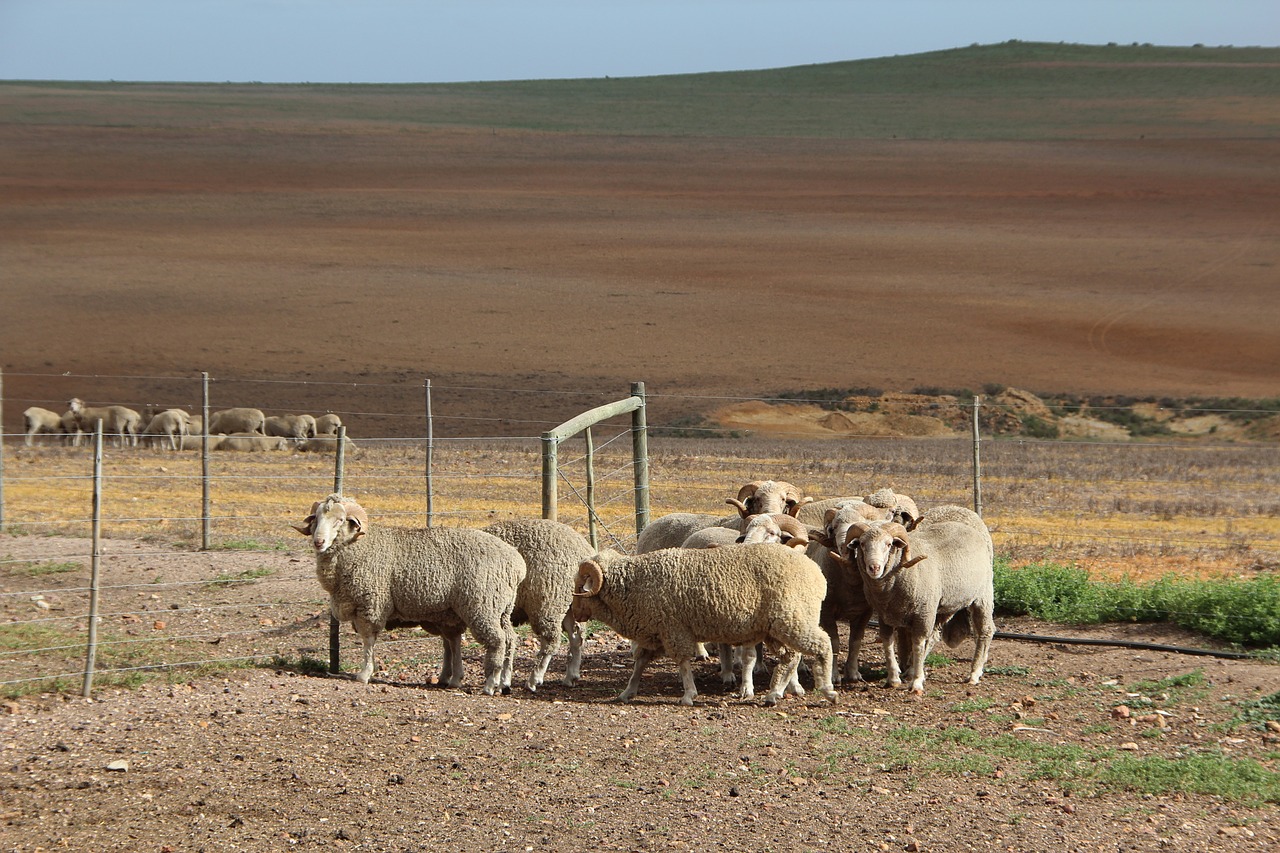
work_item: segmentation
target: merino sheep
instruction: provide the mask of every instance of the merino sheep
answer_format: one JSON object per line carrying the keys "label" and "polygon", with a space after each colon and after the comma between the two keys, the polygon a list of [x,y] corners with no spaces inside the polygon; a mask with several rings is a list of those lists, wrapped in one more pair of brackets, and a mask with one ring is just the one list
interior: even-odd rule
{"label": "merino sheep", "polygon": [[367,684],[374,671],[374,643],[384,629],[416,625],[443,638],[444,652],[438,682],[452,688],[461,685],[463,671],[461,648],[463,630],[468,630],[486,648],[484,694],[508,693],[517,639],[511,620],[519,585],[526,576],[525,562],[516,548],[486,532],[464,528],[403,529],[370,525],[365,510],[355,501],[335,493],[315,503],[302,524],[293,527],[310,539],[316,554],[316,574],[321,585],[330,596],[330,610],[339,621],[350,622],[363,641],[363,664],[355,678]]}
{"label": "merino sheep", "polygon": [[833,558],[861,571],[866,596],[879,617],[889,686],[901,685],[901,672],[896,652],[897,634],[904,630],[911,644],[910,687],[913,694],[923,695],[925,659],[939,625],[943,640],[952,647],[971,632],[975,637],[975,649],[968,683],[977,684],[983,673],[994,631],[993,550],[990,535],[980,518],[959,506],[937,515],[940,520],[922,521],[910,534],[902,524],[890,521],[852,524],[845,535],[848,558],[835,553]]}
{"label": "merino sheep", "polygon": [[153,416],[141,434],[153,443],[167,444],[169,448],[174,451],[180,450],[183,445],[183,439],[190,434],[190,414],[181,409],[168,409]]}
{"label": "merino sheep", "polygon": [[337,435],[342,424],[341,418],[337,414],[327,413],[316,418],[315,431],[315,435],[321,436],[326,435]]}
{"label": "merino sheep", "polygon": [[136,446],[138,433],[140,428],[141,416],[138,412],[128,407],[116,405],[101,407],[86,407],[80,398],[72,398],[68,403],[68,410],[72,415],[79,430],[86,433],[94,432],[96,421],[102,420],[104,435],[116,435],[120,446]]}
{"label": "merino sheep", "polygon": [[862,641],[873,610],[865,597],[860,573],[835,560],[829,552],[834,549],[847,556],[844,551],[845,536],[850,525],[861,522],[891,520],[892,510],[872,506],[859,499],[845,499],[825,510],[822,528],[807,553],[821,567],[829,585],[822,612],[822,626],[831,638],[834,658],[840,654],[838,623],[844,621],[849,627],[849,641],[847,653],[841,672],[841,682],[848,683],[862,681],[859,662]]}
{"label": "merino sheep", "polygon": [[264,428],[266,417],[260,409],[243,407],[236,407],[215,412],[210,415],[207,430],[208,434],[256,433],[265,435]]}
{"label": "merino sheep", "polygon": [[317,436],[317,426],[316,419],[308,414],[291,414],[285,415],[270,416],[265,419],[263,426],[264,435],[284,437],[291,440],[296,444]]}
{"label": "merino sheep", "polygon": [[251,432],[240,432],[221,435],[215,445],[211,442],[211,450],[238,452],[259,452],[289,449],[288,440],[282,437],[273,437]]}
{"label": "merino sheep", "polygon": [[687,538],[699,530],[719,526],[741,532],[746,518],[751,515],[784,513],[792,515],[810,499],[805,498],[797,487],[786,481],[751,481],[740,488],[736,498],[727,499],[726,503],[738,509],[738,516],[726,516],[680,512],[664,515],[648,525],[640,532],[636,547],[637,553],[646,553],[667,548],[681,547]]}
{"label": "merino sheep", "polygon": [[802,553],[775,543],[700,550],[670,549],[629,557],[607,549],[580,564],[572,612],[577,622],[596,618],[632,640],[635,659],[633,674],[618,700],[630,700],[636,695],[644,668],[660,653],[676,659],[684,687],[681,704],[691,705],[697,693],[690,665],[699,642],[746,646],[764,642],[779,650],[783,660],[775,668],[765,704],[779,702],[799,665],[801,654],[814,656],[815,687],[834,703],[836,695],[831,683],[831,644],[818,622],[826,584],[818,567]]}
{"label": "merino sheep", "polygon": [[[319,435],[304,441],[296,447],[299,453],[336,453],[339,445],[337,436]],[[356,452],[357,445],[351,439],[344,436],[342,443],[343,453],[350,456]]]}
{"label": "merino sheep", "polygon": [[62,433],[62,418],[55,412],[41,407],[31,406],[24,411],[25,446],[33,447],[35,435],[46,433],[57,435]]}
{"label": "merino sheep", "polygon": [[849,502],[858,501],[874,507],[894,510],[894,520],[908,526],[921,515],[914,500],[908,496],[894,492],[892,489],[883,488],[864,496],[850,496],[824,499],[804,505],[796,515],[803,522],[812,526],[822,526],[827,511]]}
{"label": "merino sheep", "polygon": [[74,447],[80,447],[85,433],[80,429],[78,420],[75,414],[67,409],[60,418],[61,426],[61,430],[66,437],[65,439],[67,443]]}
{"label": "merino sheep", "polygon": [[569,616],[578,566],[594,552],[582,534],[567,525],[547,519],[511,519],[488,525],[483,530],[514,546],[524,559],[528,573],[518,589],[512,620],[516,626],[527,621],[539,642],[538,656],[525,684],[533,692],[543,682],[551,660],[559,648],[562,631],[570,637],[566,671],[561,683],[571,687],[580,681],[583,636],[578,623]]}

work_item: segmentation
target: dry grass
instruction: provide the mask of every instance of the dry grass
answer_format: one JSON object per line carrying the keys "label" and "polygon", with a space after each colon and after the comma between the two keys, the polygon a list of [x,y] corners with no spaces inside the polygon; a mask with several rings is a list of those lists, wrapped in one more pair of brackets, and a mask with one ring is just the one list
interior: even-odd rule
{"label": "dry grass", "polygon": [[[1079,564],[1098,577],[1147,579],[1172,572],[1189,577],[1243,576],[1280,566],[1280,485],[1274,476],[1280,449],[1259,445],[1109,445],[989,441],[983,445],[983,509],[1000,551],[1016,565],[1042,561]],[[732,512],[723,502],[744,482],[761,478],[788,479],[816,497],[863,493],[886,485],[915,496],[922,507],[943,503],[973,503],[971,446],[964,440],[869,440],[834,442],[656,439],[650,441],[652,518],[671,511]],[[293,453],[213,454],[211,461],[212,544],[232,542],[289,543],[288,525],[334,486],[334,458]],[[200,546],[201,465],[198,454],[107,448],[103,468],[103,535]],[[434,520],[436,524],[480,526],[498,518],[540,514],[540,448],[534,440],[441,441],[433,455]],[[81,448],[10,449],[5,485],[7,532],[90,535],[92,456]],[[381,518],[402,525],[425,523],[427,509],[425,448],[414,442],[367,442],[345,462],[344,490],[357,496]],[[629,546],[634,539],[634,507],[629,444],[615,442],[596,452],[596,499],[601,545]],[[571,442],[560,451],[566,467],[559,491],[560,517],[586,533],[584,463]]]}

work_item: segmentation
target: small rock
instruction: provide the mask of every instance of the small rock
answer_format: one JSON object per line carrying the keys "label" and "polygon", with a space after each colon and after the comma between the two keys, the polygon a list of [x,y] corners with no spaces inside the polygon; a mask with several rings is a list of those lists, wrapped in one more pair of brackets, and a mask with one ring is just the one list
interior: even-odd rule
{"label": "small rock", "polygon": [[128,760],[120,759],[108,763],[105,767],[106,771],[117,772],[128,772],[130,764]]}
{"label": "small rock", "polygon": [[1139,745],[1134,742],[1127,742],[1120,745],[1118,749],[1129,751],[1135,751],[1139,750]]}
{"label": "small rock", "polygon": [[156,630],[162,630],[166,628],[166,622],[160,620],[156,620],[153,624],[153,628]]}
{"label": "small rock", "polygon": [[1266,723],[1266,727],[1269,731],[1273,732],[1280,733],[1280,721],[1272,720],[1268,720]]}
{"label": "small rock", "polygon": [[1112,719],[1128,719],[1131,715],[1131,709],[1126,705],[1118,705],[1113,708],[1111,713]]}

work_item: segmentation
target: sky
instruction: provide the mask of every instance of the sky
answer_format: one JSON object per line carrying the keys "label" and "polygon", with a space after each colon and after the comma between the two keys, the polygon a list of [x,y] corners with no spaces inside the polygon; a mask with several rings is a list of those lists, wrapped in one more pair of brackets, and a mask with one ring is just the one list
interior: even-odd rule
{"label": "sky", "polygon": [[638,76],[770,68],[914,53],[1017,39],[1028,41],[1177,45],[1280,46],[1280,0],[452,0],[0,0],[0,79],[232,82],[284,82],[391,83]]}

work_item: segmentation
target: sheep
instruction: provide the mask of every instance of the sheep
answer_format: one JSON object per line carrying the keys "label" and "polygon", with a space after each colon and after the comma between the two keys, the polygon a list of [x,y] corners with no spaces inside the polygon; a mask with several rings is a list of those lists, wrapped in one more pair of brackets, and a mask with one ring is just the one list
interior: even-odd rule
{"label": "sheep", "polygon": [[204,430],[203,416],[199,415],[189,415],[188,419],[189,435],[196,436],[202,435]]}
{"label": "sheep", "polygon": [[190,434],[190,414],[181,409],[168,409],[153,416],[142,432],[143,436],[149,437],[152,442],[161,442],[163,438],[171,450],[175,451],[180,450],[183,444],[183,439]]}
{"label": "sheep", "polygon": [[308,414],[292,414],[266,417],[263,426],[264,435],[285,437],[297,444],[316,436],[317,432],[316,418]]}
{"label": "sheep", "polygon": [[[296,448],[298,452],[309,453],[336,453],[338,446],[337,436],[319,435],[303,441]],[[356,451],[356,445],[351,439],[344,436],[342,444],[344,454],[351,455]]]}
{"label": "sheep", "polygon": [[835,552],[832,557],[849,568],[861,571],[865,594],[879,617],[889,686],[901,685],[901,672],[897,658],[895,634],[905,632],[911,645],[910,690],[914,695],[923,695],[925,659],[939,625],[943,641],[953,647],[970,632],[975,636],[975,649],[968,684],[977,684],[982,676],[994,632],[993,551],[990,535],[980,518],[961,507],[953,507],[920,524],[910,534],[902,524],[893,521],[854,523],[846,533],[847,558]]}
{"label": "sheep", "polygon": [[31,406],[24,411],[25,446],[30,447],[34,446],[34,437],[39,434],[48,433],[57,435],[62,433],[62,418],[55,412],[41,407]]}
{"label": "sheep", "polygon": [[[697,692],[690,666],[698,642],[710,642],[752,647],[763,641],[780,650],[783,659],[775,669],[764,704],[777,704],[799,665],[801,654],[814,656],[815,688],[834,703],[836,695],[831,683],[831,644],[818,622],[826,585],[819,568],[799,551],[774,543],[699,550],[669,549],[631,557],[607,549],[582,562],[577,574],[572,612],[576,621],[598,619],[632,640],[635,658],[632,676],[618,699],[625,702],[636,696],[643,671],[659,653],[676,659],[684,688],[680,704],[692,705]],[[744,698],[749,697],[749,679],[744,679]]]}
{"label": "sheep", "polygon": [[462,681],[461,641],[466,629],[486,648],[484,694],[508,693],[517,639],[511,620],[519,587],[527,572],[519,550],[491,534],[468,528],[405,529],[370,525],[366,511],[354,500],[335,493],[315,503],[301,525],[292,527],[309,538],[315,551],[317,580],[330,596],[330,610],[337,620],[351,623],[363,642],[363,664],[355,679],[367,685],[374,671],[374,643],[384,629],[416,625],[443,638],[444,652],[438,683],[457,688]]}
{"label": "sheep", "polygon": [[736,498],[727,499],[726,503],[738,509],[739,516],[721,516],[681,512],[664,515],[645,527],[639,534],[636,549],[637,553],[645,553],[666,548],[681,547],[684,541],[696,531],[715,526],[720,526],[741,532],[747,516],[758,514],[786,513],[793,515],[810,499],[804,497],[798,488],[786,481],[751,481],[741,487]]}
{"label": "sheep", "polygon": [[821,567],[829,585],[822,611],[822,627],[831,637],[834,658],[840,656],[838,624],[842,620],[849,625],[849,642],[847,654],[841,672],[841,683],[853,683],[863,680],[858,665],[863,637],[873,611],[863,591],[860,574],[833,559],[829,552],[832,548],[843,554],[845,534],[852,523],[876,520],[892,520],[892,510],[872,506],[859,499],[844,499],[826,509],[822,527],[806,553]]}
{"label": "sheep", "polygon": [[239,432],[221,435],[216,443],[211,442],[211,450],[239,452],[258,452],[288,449],[288,440],[282,437],[274,437],[252,432]]}
{"label": "sheep", "polygon": [[72,398],[68,403],[68,409],[74,419],[79,430],[87,433],[95,431],[95,421],[102,420],[104,435],[116,435],[120,446],[136,446],[142,416],[136,411],[124,406],[115,405],[103,407],[86,407],[80,398]]}
{"label": "sheep", "polygon": [[316,418],[315,431],[315,435],[337,435],[342,424],[341,418],[337,414],[327,413]]}
{"label": "sheep", "polygon": [[256,433],[265,435],[264,428],[266,418],[262,410],[254,408],[238,407],[218,411],[210,415],[207,430],[208,434]]}
{"label": "sheep", "polygon": [[67,443],[74,447],[80,448],[84,434],[80,427],[75,414],[67,409],[60,418],[62,432],[66,437]]}
{"label": "sheep", "polygon": [[528,622],[539,643],[538,655],[525,685],[533,692],[543,682],[551,660],[560,645],[562,631],[569,636],[569,653],[562,684],[574,687],[580,680],[583,635],[580,628],[569,614],[578,566],[594,552],[582,534],[567,525],[547,519],[510,519],[486,526],[483,530],[514,546],[524,559],[527,570],[525,580],[519,585],[512,621],[517,625]]}
{"label": "sheep", "polygon": [[[778,543],[803,550],[809,545],[809,530],[793,517],[782,513],[772,514],[760,514],[748,517],[742,533],[724,527],[713,527],[693,532],[681,547],[686,548],[713,548],[739,544]],[[726,684],[733,684],[737,680],[734,670],[734,659],[743,664],[743,673],[764,672],[762,648],[758,646],[748,662],[745,651],[736,651],[730,646],[721,643],[718,652],[722,681]],[[699,644],[697,657],[702,659],[708,656],[703,645]],[[748,696],[753,688],[744,684]],[[793,684],[799,693],[798,681]]]}
{"label": "sheep", "polygon": [[914,500],[908,496],[894,492],[892,489],[883,488],[864,496],[850,496],[824,499],[803,505],[796,515],[803,522],[811,526],[822,526],[825,515],[828,510],[851,501],[859,501],[869,505],[881,508],[889,508],[895,510],[895,519],[906,526],[919,517],[920,513]]}

